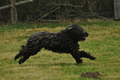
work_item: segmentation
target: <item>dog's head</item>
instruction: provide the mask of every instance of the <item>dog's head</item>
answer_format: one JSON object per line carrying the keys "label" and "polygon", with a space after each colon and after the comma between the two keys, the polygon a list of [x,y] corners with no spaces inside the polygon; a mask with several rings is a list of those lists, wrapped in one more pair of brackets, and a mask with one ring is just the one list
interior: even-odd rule
{"label": "dog's head", "polygon": [[87,32],[86,33],[82,27],[76,24],[71,24],[73,25],[68,25],[66,29],[66,31],[67,31],[69,36],[76,41],[81,41],[86,40],[86,38],[89,34]]}

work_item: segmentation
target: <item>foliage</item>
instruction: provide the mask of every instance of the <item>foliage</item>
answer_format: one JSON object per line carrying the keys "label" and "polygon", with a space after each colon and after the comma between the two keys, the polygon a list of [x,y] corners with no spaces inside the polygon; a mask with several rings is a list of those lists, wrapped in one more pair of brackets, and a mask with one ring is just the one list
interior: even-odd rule
{"label": "foliage", "polygon": [[[58,21],[71,20],[75,19],[90,18],[100,18],[104,19],[109,18],[113,18],[114,16],[114,0],[108,1],[110,0],[58,0],[60,1],[56,0],[33,0],[33,2],[25,4],[18,6],[17,5],[18,16],[19,22],[33,22],[46,21],[50,20],[51,21],[53,20]],[[10,10],[8,9],[4,9],[6,10],[1,10],[0,18],[0,22],[6,22],[4,23],[10,22]],[[10,4],[9,0],[0,0],[0,4],[1,2],[0,6],[4,6],[5,5]],[[16,0],[17,2],[22,1],[24,0]]]}

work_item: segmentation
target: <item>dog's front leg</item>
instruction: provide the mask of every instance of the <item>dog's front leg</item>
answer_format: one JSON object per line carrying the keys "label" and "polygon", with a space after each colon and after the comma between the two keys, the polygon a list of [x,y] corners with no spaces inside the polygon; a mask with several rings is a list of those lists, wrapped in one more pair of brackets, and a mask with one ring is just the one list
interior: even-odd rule
{"label": "dog's front leg", "polygon": [[93,56],[92,56],[88,53],[84,51],[78,51],[77,54],[80,58],[83,57],[88,58],[92,60],[97,59]]}
{"label": "dog's front leg", "polygon": [[79,54],[79,57],[77,53],[71,53],[72,57],[76,60],[77,63],[82,63],[82,59],[79,58],[81,58]]}
{"label": "dog's front leg", "polygon": [[96,59],[96,58],[92,56],[88,53],[84,51],[76,51],[78,52],[71,53],[71,54],[76,61],[78,63],[82,63],[82,59],[79,59],[83,57],[88,58],[92,60]]}

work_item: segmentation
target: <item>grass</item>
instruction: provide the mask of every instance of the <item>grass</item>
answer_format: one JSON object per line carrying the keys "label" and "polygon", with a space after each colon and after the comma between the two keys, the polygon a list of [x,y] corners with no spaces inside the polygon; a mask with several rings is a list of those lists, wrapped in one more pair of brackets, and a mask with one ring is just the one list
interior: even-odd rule
{"label": "grass", "polygon": [[36,32],[41,31],[59,32],[60,30],[64,29],[66,25],[70,24],[72,23],[63,23],[59,24],[55,23],[54,24],[50,23],[46,24],[34,24],[18,25],[14,25],[12,26],[8,25],[0,26],[0,57],[1,55],[0,62],[0,79],[3,80],[95,80],[91,78],[84,78],[80,77],[81,74],[87,72],[99,72],[102,76],[101,75],[101,80],[119,80],[120,78],[120,58],[119,60],[120,54],[119,55],[120,49],[119,50],[120,45],[119,43],[120,39],[120,24],[119,22],[109,21],[88,20],[87,22],[82,22],[78,23],[78,24],[83,26],[85,30],[89,32],[89,36],[86,41],[78,43],[81,45],[81,50],[85,50],[85,51],[89,52],[97,58],[96,60],[92,61],[88,59],[83,58],[84,62],[81,64],[76,64],[75,60],[68,54],[59,54],[49,51],[43,49],[36,55],[31,57],[23,64],[19,65],[18,62],[13,60],[15,55],[17,54],[20,49],[20,45],[25,44],[29,35]]}

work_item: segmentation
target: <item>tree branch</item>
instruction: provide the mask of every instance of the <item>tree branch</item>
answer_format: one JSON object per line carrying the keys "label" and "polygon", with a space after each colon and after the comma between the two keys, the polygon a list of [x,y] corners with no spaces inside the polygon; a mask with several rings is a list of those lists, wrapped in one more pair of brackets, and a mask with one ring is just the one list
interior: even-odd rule
{"label": "tree branch", "polygon": [[[23,4],[34,1],[32,0],[26,0],[24,1],[23,1],[15,3],[15,7],[16,6]],[[12,7],[11,5],[5,5],[7,6],[0,7],[0,11],[1,10]]]}

